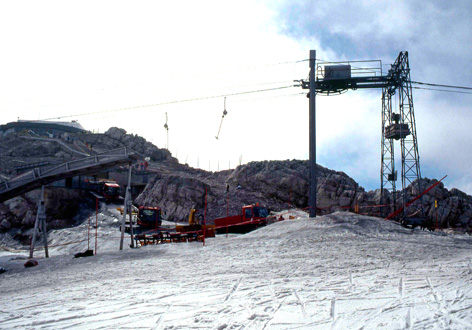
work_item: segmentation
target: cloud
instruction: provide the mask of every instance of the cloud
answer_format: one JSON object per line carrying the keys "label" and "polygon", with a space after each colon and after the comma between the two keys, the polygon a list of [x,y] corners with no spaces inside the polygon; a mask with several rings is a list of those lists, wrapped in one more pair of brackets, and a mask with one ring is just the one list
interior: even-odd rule
{"label": "cloud", "polygon": [[[381,59],[385,70],[393,63],[399,52],[405,50],[409,52],[411,79],[415,81],[461,86],[472,86],[472,64],[470,60],[472,56],[472,23],[470,16],[472,5],[469,1],[446,2],[440,1],[356,1],[280,1],[275,6],[280,22],[280,32],[302,42],[306,40],[318,40],[317,57],[330,61],[344,60]],[[418,142],[423,176],[436,177],[449,173],[446,183],[456,186],[472,194],[468,164],[472,164],[472,143],[468,129],[472,123],[472,115],[470,111],[471,95],[413,89],[418,136]],[[344,157],[330,157],[327,152],[325,160],[332,168],[344,170],[366,186],[371,186],[379,172],[380,161],[361,162],[375,151],[380,159],[380,143],[375,146],[364,141],[376,139],[380,142],[380,136],[373,133],[365,137],[365,129],[377,124],[380,131],[380,91],[378,96],[363,94],[363,98],[369,99],[373,108],[378,107],[378,113],[370,116],[353,109],[359,117],[366,116],[367,122],[356,121],[352,123],[358,130],[343,130],[342,135],[329,138],[331,149],[343,150]],[[357,141],[359,151],[347,151],[342,141]],[[345,94],[351,106],[358,101],[351,95],[358,91]],[[343,127],[344,118],[336,117]],[[362,176],[362,169],[371,174]],[[329,106],[327,102],[318,108]],[[375,122],[376,115],[379,121]],[[379,103],[375,105],[376,98]]]}
{"label": "cloud", "polygon": [[[166,111],[169,119],[169,144],[171,152],[183,162],[213,170],[238,164],[242,154],[243,163],[253,160],[308,159],[308,101],[300,88],[227,97],[227,110],[219,140],[215,140],[223,109],[223,97],[210,97],[294,84],[293,80],[307,78],[309,49],[316,49],[318,57],[327,60],[381,59],[386,70],[401,50],[409,51],[411,75],[415,81],[472,86],[471,67],[472,49],[470,13],[471,5],[468,1],[443,2],[439,1],[276,1],[242,0],[234,3],[203,0],[178,2],[141,1],[132,4],[126,1],[38,2],[3,2],[0,6],[0,27],[4,32],[0,37],[3,51],[0,66],[0,111],[5,122],[14,120],[62,117],[66,120],[77,119],[87,128],[103,132],[111,126],[123,127],[130,133],[139,134],[162,148],[167,144],[167,132],[164,127]],[[368,189],[379,187],[381,91],[358,91],[339,96],[317,97],[318,160],[321,165],[346,172]],[[470,188],[466,174],[472,157],[468,151],[472,148],[467,128],[471,122],[470,95],[414,90],[414,97],[423,175],[431,177],[447,172],[451,181]],[[198,98],[193,102],[173,102]]]}

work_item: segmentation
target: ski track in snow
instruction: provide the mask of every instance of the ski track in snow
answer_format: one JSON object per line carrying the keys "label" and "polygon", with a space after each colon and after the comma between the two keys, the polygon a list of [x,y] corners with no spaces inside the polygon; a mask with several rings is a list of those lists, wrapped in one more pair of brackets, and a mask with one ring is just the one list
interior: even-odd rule
{"label": "ski track in snow", "polygon": [[[383,220],[343,213],[310,219],[304,218],[279,222],[245,235],[223,235],[206,240],[205,246],[197,242],[163,244],[119,251],[119,234],[112,210],[105,210],[99,217],[99,232],[109,240],[100,239],[97,256],[75,259],[71,255],[88,247],[86,242],[70,246],[51,248],[49,259],[40,258],[38,267],[23,268],[25,253],[1,253],[0,265],[9,270],[0,276],[0,329],[168,329],[380,329],[472,329],[472,244],[472,238],[466,235],[450,235],[409,230]],[[53,232],[50,238],[56,242],[73,241],[79,232],[83,234],[85,226]],[[42,251],[36,251],[35,256],[43,256]]]}

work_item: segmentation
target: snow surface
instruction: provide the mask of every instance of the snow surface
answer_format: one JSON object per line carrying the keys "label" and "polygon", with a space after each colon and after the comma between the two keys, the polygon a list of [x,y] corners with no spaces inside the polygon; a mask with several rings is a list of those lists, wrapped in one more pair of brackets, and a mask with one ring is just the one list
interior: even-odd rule
{"label": "snow surface", "polygon": [[[293,219],[278,222],[244,235],[221,235],[206,240],[205,246],[200,242],[160,244],[130,249],[128,236],[125,249],[119,252],[119,212],[102,207],[98,220],[99,243],[97,256],[75,259],[72,254],[87,249],[87,241],[50,248],[50,258],[37,258],[39,266],[24,269],[27,253],[10,251],[0,253],[0,266],[8,269],[0,276],[0,329],[43,329],[309,329],[472,329],[472,238],[468,235],[456,235],[407,229],[382,219],[345,213],[340,213],[309,219],[302,211],[292,211]],[[53,232],[49,235],[54,244],[77,241],[87,236],[87,221],[80,226]],[[36,250],[35,257],[44,256],[43,250]]]}

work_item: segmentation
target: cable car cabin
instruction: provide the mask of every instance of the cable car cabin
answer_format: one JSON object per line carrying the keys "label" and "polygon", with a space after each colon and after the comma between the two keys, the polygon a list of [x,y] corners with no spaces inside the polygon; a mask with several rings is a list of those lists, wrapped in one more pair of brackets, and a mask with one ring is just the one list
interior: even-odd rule
{"label": "cable car cabin", "polygon": [[162,225],[162,213],[160,208],[158,207],[151,207],[139,206],[138,209],[137,219],[137,223],[139,226],[151,228],[156,228]]}
{"label": "cable car cabin", "polygon": [[102,193],[104,197],[105,197],[107,201],[110,200],[114,200],[119,199],[120,195],[120,187],[117,183],[105,182],[103,185],[102,189]]}
{"label": "cable car cabin", "polygon": [[395,123],[390,125],[385,128],[385,138],[389,139],[393,139],[397,140],[402,139],[406,137],[411,134],[408,124],[403,124]]}

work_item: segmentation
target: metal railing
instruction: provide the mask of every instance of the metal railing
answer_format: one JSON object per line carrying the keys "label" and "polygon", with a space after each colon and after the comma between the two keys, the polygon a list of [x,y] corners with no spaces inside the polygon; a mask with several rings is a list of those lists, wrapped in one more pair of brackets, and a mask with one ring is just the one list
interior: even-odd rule
{"label": "metal railing", "polygon": [[128,147],[121,147],[123,148],[116,149],[100,154],[60,164],[55,166],[45,167],[38,167],[22,174],[0,183],[0,193],[2,193],[38,180],[58,176],[79,170],[117,161],[129,158],[129,156],[135,154]]}

